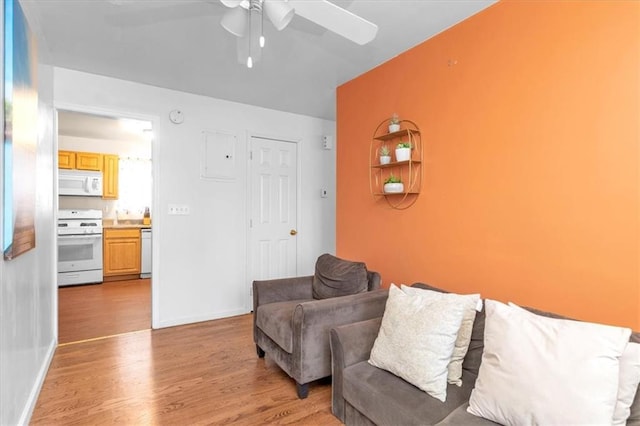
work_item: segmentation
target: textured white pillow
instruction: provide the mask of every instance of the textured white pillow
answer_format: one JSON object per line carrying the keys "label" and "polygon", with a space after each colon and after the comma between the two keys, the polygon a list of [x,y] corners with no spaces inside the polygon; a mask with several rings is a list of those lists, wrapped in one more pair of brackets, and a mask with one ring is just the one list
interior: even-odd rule
{"label": "textured white pillow", "polygon": [[452,355],[456,338],[462,319],[464,309],[457,299],[451,298],[443,298],[439,300],[407,295],[393,284],[389,290],[389,296],[387,300],[380,329],[371,352],[369,363],[397,375],[432,396],[444,402],[446,398],[447,376],[447,367]]}
{"label": "textured white pillow", "polygon": [[619,360],[628,342],[631,330],[622,328],[583,322],[543,317],[516,307],[511,307],[492,300],[485,300],[486,318],[484,340],[484,351],[477,381],[469,402],[468,412],[505,425],[542,424],[611,424],[618,391]]}
{"label": "textured white pillow", "polygon": [[431,290],[411,287],[401,285],[401,290],[409,295],[418,295],[429,298],[440,299],[444,297],[448,297],[461,303],[464,307],[462,322],[456,338],[454,350],[450,361],[447,367],[448,373],[447,379],[448,383],[462,386],[462,364],[469,347],[476,311],[482,309],[482,303],[480,294],[461,295],[452,293],[444,293]]}
{"label": "textured white pillow", "polygon": [[620,358],[619,381],[617,400],[614,412],[613,421],[613,426],[621,425],[625,425],[627,420],[630,415],[630,408],[634,400],[637,389],[640,382],[640,344],[629,342]]}

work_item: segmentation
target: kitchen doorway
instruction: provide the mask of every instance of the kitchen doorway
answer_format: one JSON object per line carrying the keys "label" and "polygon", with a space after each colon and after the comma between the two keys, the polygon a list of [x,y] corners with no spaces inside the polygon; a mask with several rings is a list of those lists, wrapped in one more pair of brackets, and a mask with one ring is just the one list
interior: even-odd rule
{"label": "kitchen doorway", "polygon": [[[152,223],[153,169],[152,165],[153,121],[145,119],[57,108],[58,194],[58,344],[64,344],[152,328]],[[95,263],[90,275],[82,270],[84,252],[82,242],[86,233],[101,237],[99,248],[93,247],[91,257],[100,259],[98,279]]]}

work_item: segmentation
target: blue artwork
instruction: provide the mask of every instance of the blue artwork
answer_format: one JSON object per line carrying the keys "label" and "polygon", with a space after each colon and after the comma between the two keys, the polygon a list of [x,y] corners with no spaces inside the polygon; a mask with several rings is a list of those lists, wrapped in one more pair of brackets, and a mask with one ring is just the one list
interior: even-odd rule
{"label": "blue artwork", "polygon": [[35,247],[35,202],[38,98],[36,84],[36,73],[37,65],[35,40],[29,29],[19,2],[15,0],[5,0],[4,5],[4,128],[3,161],[4,180],[3,205],[3,251],[5,259],[11,259]]}

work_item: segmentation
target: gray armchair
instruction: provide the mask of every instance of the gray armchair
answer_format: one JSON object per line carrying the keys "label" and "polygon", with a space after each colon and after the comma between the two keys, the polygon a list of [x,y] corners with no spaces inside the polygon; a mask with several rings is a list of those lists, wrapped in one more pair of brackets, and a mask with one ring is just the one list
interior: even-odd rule
{"label": "gray armchair", "polygon": [[[367,271],[363,263],[348,262],[325,254],[318,259],[315,275],[300,277],[259,281],[253,281],[253,303],[254,337],[258,356],[262,358],[267,353],[296,383],[298,398],[307,398],[309,382],[331,376],[331,356],[329,342],[329,332],[331,328],[382,316],[388,292],[379,290],[381,279],[377,272]],[[343,295],[345,291],[356,294]],[[358,271],[354,279],[354,267]],[[359,280],[360,284],[353,284]]]}

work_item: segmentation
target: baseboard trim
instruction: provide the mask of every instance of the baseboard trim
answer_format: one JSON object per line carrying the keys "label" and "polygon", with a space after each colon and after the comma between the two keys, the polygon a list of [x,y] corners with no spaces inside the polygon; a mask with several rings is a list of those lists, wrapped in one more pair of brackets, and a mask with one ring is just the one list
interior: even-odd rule
{"label": "baseboard trim", "polygon": [[231,310],[213,313],[205,315],[195,316],[176,318],[168,320],[162,320],[158,322],[157,327],[154,324],[154,328],[162,328],[188,324],[207,321],[229,317],[248,313],[247,309],[235,309]]}
{"label": "baseboard trim", "polygon": [[56,340],[52,339],[49,345],[48,349],[30,393],[22,413],[18,425],[28,425],[37,403],[38,398],[54,355],[56,347]]}

